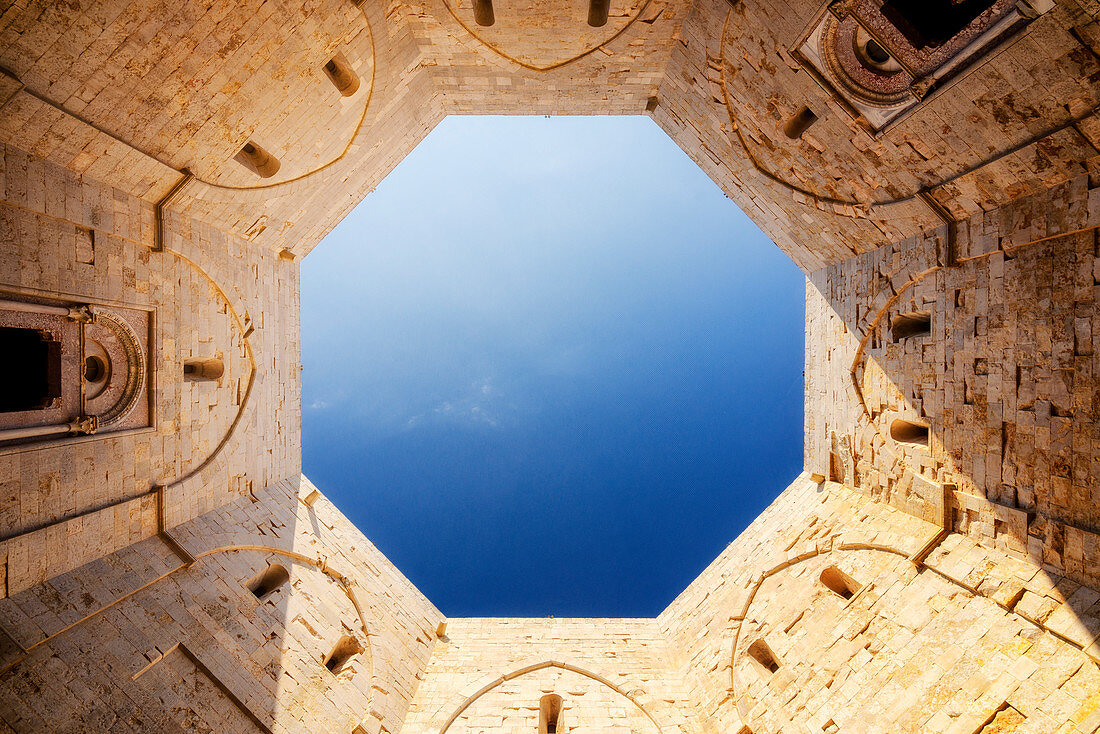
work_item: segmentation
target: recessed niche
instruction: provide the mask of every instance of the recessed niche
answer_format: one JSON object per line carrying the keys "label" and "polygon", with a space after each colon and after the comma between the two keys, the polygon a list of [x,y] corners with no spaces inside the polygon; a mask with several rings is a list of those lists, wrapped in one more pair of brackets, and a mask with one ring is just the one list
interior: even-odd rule
{"label": "recessed niche", "polygon": [[820,575],[820,581],[831,591],[846,600],[853,598],[860,589],[861,585],[849,576],[834,566],[830,566],[824,569]]}
{"label": "recessed niche", "polygon": [[891,439],[900,443],[916,446],[927,446],[929,442],[929,427],[925,424],[915,422],[902,419],[896,419],[891,423],[890,430]]}
{"label": "recessed niche", "polygon": [[607,24],[610,7],[610,0],[590,0],[588,19],[588,24],[593,27],[601,27]]}
{"label": "recessed niche", "polygon": [[818,119],[817,115],[807,106],[803,106],[789,118],[784,125],[784,134],[791,139],[799,139],[807,129],[815,123]]}
{"label": "recessed niche", "polygon": [[279,564],[271,564],[270,566],[252,579],[248,584],[249,589],[257,599],[263,600],[288,581],[290,577],[286,568]]}
{"label": "recessed niche", "polygon": [[255,143],[249,140],[234,157],[235,160],[260,177],[267,178],[274,176],[280,170],[280,161]]}
{"label": "recessed niche", "polygon": [[770,673],[778,672],[779,666],[778,660],[768,645],[762,639],[758,639],[751,644],[747,651],[749,656],[765,670]]}
{"label": "recessed niche", "polygon": [[931,311],[921,311],[894,315],[891,325],[891,336],[895,343],[909,338],[927,336],[931,334]]}
{"label": "recessed niche", "polygon": [[183,370],[185,381],[216,381],[221,378],[224,373],[224,362],[219,358],[208,358],[206,359],[189,359],[184,362]]}
{"label": "recessed niche", "polygon": [[327,669],[335,675],[346,669],[355,657],[362,651],[362,647],[358,640],[354,637],[349,635],[345,635],[336,644],[333,649],[325,659],[324,664]]}
{"label": "recessed niche", "polygon": [[562,723],[563,698],[556,694],[548,694],[541,697],[539,709],[539,734],[561,734],[564,730]]}
{"label": "recessed niche", "polygon": [[323,71],[342,96],[353,96],[360,86],[360,79],[342,54],[337,54],[323,65]]}
{"label": "recessed niche", "polygon": [[829,480],[835,482],[844,483],[845,473],[842,458],[835,452],[831,451],[829,454]]}
{"label": "recessed niche", "polygon": [[475,21],[478,25],[486,27],[491,26],[495,23],[495,15],[492,0],[474,0],[474,13]]}

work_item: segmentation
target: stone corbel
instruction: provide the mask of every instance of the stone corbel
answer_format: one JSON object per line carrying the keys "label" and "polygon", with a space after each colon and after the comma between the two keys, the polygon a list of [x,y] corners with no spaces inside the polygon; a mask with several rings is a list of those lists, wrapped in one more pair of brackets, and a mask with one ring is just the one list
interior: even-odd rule
{"label": "stone corbel", "polygon": [[928,95],[937,81],[934,77],[929,76],[916,80],[910,85],[909,90],[918,100],[924,100]]}
{"label": "stone corbel", "polygon": [[65,318],[78,323],[92,323],[96,322],[96,314],[90,305],[84,305],[69,307]]}
{"label": "stone corbel", "polygon": [[81,416],[68,424],[68,429],[70,433],[85,435],[90,435],[96,433],[98,429],[98,416],[90,415],[92,416]]}
{"label": "stone corbel", "polygon": [[855,10],[856,0],[835,0],[829,4],[828,9],[837,19],[842,20],[853,14]]}

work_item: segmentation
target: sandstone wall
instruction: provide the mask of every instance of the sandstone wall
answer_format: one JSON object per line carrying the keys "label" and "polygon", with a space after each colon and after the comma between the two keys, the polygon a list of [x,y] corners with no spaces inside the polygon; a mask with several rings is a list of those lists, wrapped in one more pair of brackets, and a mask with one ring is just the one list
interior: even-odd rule
{"label": "sandstone wall", "polygon": [[[782,732],[799,730],[857,732],[975,732],[1007,706],[1023,719],[1019,731],[1093,732],[1100,723],[1100,650],[1094,641],[1097,630],[1078,611],[1096,607],[1096,591],[957,533],[940,542],[939,528],[834,482],[819,484],[800,476],[660,617],[698,706],[698,716],[725,731]],[[851,598],[845,598],[822,582],[822,572],[833,567],[854,582]],[[772,673],[748,652],[762,639],[778,667]],[[910,559],[933,547],[923,564]]]}
{"label": "sandstone wall", "polygon": [[[496,2],[497,25],[476,27],[468,1],[71,2],[33,0],[0,9],[0,296],[134,307],[150,312],[151,425],[112,435],[61,439],[0,449],[0,730],[25,731],[534,731],[542,696],[561,691],[565,728],[613,732],[974,731],[1100,731],[1100,642],[1096,292],[1100,282],[1096,3],[1058,0],[1021,34],[932,94],[885,132],[872,134],[796,60],[793,49],[825,9],[821,2],[615,0],[606,28],[587,27],[584,1]],[[434,636],[442,615],[301,476],[297,263],[447,114],[649,114],[808,274],[806,472],[656,620],[449,620],[444,640]],[[182,361],[215,353],[227,366],[218,382],[185,382]],[[286,567],[290,582],[259,600],[246,585],[272,563]],[[263,179],[235,159],[250,142],[280,161]],[[929,335],[893,340],[898,315],[928,312]],[[798,140],[787,139],[781,127],[804,104],[819,118]],[[328,671],[325,660],[345,636],[363,648],[343,670]],[[323,71],[338,56],[360,82],[346,97]],[[929,426],[927,445],[892,433],[896,419]]]}
{"label": "sandstone wall", "polygon": [[667,665],[672,651],[654,619],[507,619],[448,619],[446,635],[436,646],[402,732],[408,733],[538,731],[539,704],[544,695],[560,695],[563,700],[562,731],[624,732],[701,731],[698,723],[692,720],[689,702],[691,694],[676,669]]}
{"label": "sandstone wall", "polygon": [[[930,97],[891,129],[878,135],[868,132],[791,54],[824,10],[824,3],[807,0],[760,2],[699,0],[680,32],[680,42],[663,79],[654,119],[799,266],[810,272],[918,233],[942,222],[937,213],[915,194],[926,192],[957,220],[1082,174],[1085,161],[1096,155],[1098,95],[1093,77],[1100,69],[1095,46],[1096,9],[1091,3],[1063,0],[1029,27],[1024,35]],[[788,139],[782,131],[785,122],[804,104],[819,118],[799,140]]]}
{"label": "sandstone wall", "polygon": [[[152,320],[147,378],[151,386],[152,425],[124,433],[47,441],[0,449],[0,567],[0,596],[14,593],[156,533],[159,522],[170,527],[300,471],[300,396],[297,265],[186,217],[167,216],[163,251],[153,252],[154,207],[140,199],[19,150],[5,146],[0,164],[5,185],[0,206],[0,297],[45,296],[65,302],[130,306],[150,311]],[[185,382],[182,363],[189,357],[223,357],[225,372],[217,382]]]}
{"label": "sandstone wall", "polygon": [[[1037,196],[1024,198],[961,224],[956,245],[948,251],[943,233],[913,238],[814,274],[807,290],[807,467],[930,521],[938,514],[949,529],[1095,588],[1099,581],[1094,560],[1100,540],[1100,518],[1097,514],[1097,316],[1096,312],[1098,193],[1083,176]],[[895,341],[891,328],[900,314],[928,312],[931,333]],[[896,439],[890,431],[898,418],[929,425],[928,446]]]}
{"label": "sandstone wall", "polygon": [[[0,18],[3,110],[2,140],[154,202],[187,168],[194,175],[172,207],[270,249],[306,254],[445,114],[649,114],[808,273],[940,224],[936,206],[958,219],[1078,176],[1096,149],[1096,8],[1078,0],[1059,0],[1015,38],[936,92],[886,133],[869,133],[791,54],[824,9],[819,1],[766,2],[615,0],[606,27],[594,30],[585,23],[586,2],[535,2],[520,6],[497,0],[497,24],[485,29],[472,21],[472,4],[450,1],[363,3],[323,0],[305,7],[289,1],[211,7],[193,0],[154,12],[146,3],[122,0],[85,6],[42,2],[11,6]],[[260,179],[233,158],[251,140],[282,164],[273,177]],[[346,98],[325,76],[322,66],[339,54],[359,79],[359,89]],[[780,132],[785,121],[804,104],[819,118],[802,138],[791,141]]]}
{"label": "sandstone wall", "polygon": [[[304,478],[282,481],[177,527],[179,543],[197,560],[185,565],[159,537],[144,540],[45,583],[0,600],[0,717],[9,731],[236,731],[397,732],[435,644],[434,629],[443,616]],[[248,582],[273,563],[287,568],[290,580],[260,600],[247,587]],[[324,661],[343,636],[353,636],[363,648],[342,671],[329,672]]]}

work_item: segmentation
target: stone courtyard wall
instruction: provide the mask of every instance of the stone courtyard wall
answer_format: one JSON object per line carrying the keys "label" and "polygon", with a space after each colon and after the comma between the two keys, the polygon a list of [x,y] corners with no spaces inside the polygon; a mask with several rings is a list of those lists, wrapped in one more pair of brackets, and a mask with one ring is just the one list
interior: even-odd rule
{"label": "stone courtyard wall", "polygon": [[[1038,17],[881,132],[872,132],[797,59],[796,47],[827,9],[823,1],[615,0],[605,28],[588,27],[585,2],[496,0],[497,24],[479,28],[468,0],[181,2],[32,0],[0,7],[0,298],[136,309],[148,314],[148,425],[123,431],[4,445],[0,450],[0,731],[537,732],[542,697],[561,695],[564,730],[607,732],[1054,732],[1100,732],[1100,550],[1098,392],[1100,8],[1084,0],[1035,1]],[[807,274],[805,472],[655,620],[447,619],[301,475],[299,262],[446,114],[648,114]],[[221,358],[225,372],[213,382],[185,379],[185,360]],[[278,565],[289,579],[260,600],[248,586]],[[323,69],[334,58],[358,79],[355,90],[338,90]],[[799,138],[786,137],[783,126],[804,105],[818,118]],[[927,324],[927,334],[897,337],[902,316]],[[265,166],[240,163],[249,146],[266,152]],[[325,665],[341,648],[354,652],[345,665]]]}
{"label": "stone courtyard wall", "polygon": [[[435,628],[443,616],[305,478],[287,479],[179,526],[175,537],[195,560],[188,564],[156,536],[0,601],[0,682],[0,707],[7,732],[57,731],[364,732],[398,731],[435,641]],[[248,583],[273,563],[289,571],[289,581],[260,600],[249,590]],[[324,664],[338,641],[347,635],[356,639],[363,650],[334,675]]]}

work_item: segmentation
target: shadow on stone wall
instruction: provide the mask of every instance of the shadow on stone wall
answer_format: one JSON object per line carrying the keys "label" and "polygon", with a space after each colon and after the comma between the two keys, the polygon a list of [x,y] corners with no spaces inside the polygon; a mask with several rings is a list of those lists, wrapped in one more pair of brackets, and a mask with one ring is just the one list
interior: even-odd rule
{"label": "shadow on stone wall", "polygon": [[[860,492],[929,521],[941,523],[952,533],[926,559],[929,564],[955,564],[951,571],[961,582],[1099,658],[1096,637],[1100,630],[1100,505],[1097,501],[1100,391],[1095,297],[1100,263],[1097,234],[1087,212],[1088,180],[1082,177],[963,225],[953,265],[943,264],[944,241],[933,236],[910,239],[813,275],[808,290],[807,366],[808,374],[807,466]],[[928,333],[897,333],[917,313],[931,316]],[[955,557],[965,545],[981,562],[961,565]],[[927,441],[897,427],[927,425]]]}

